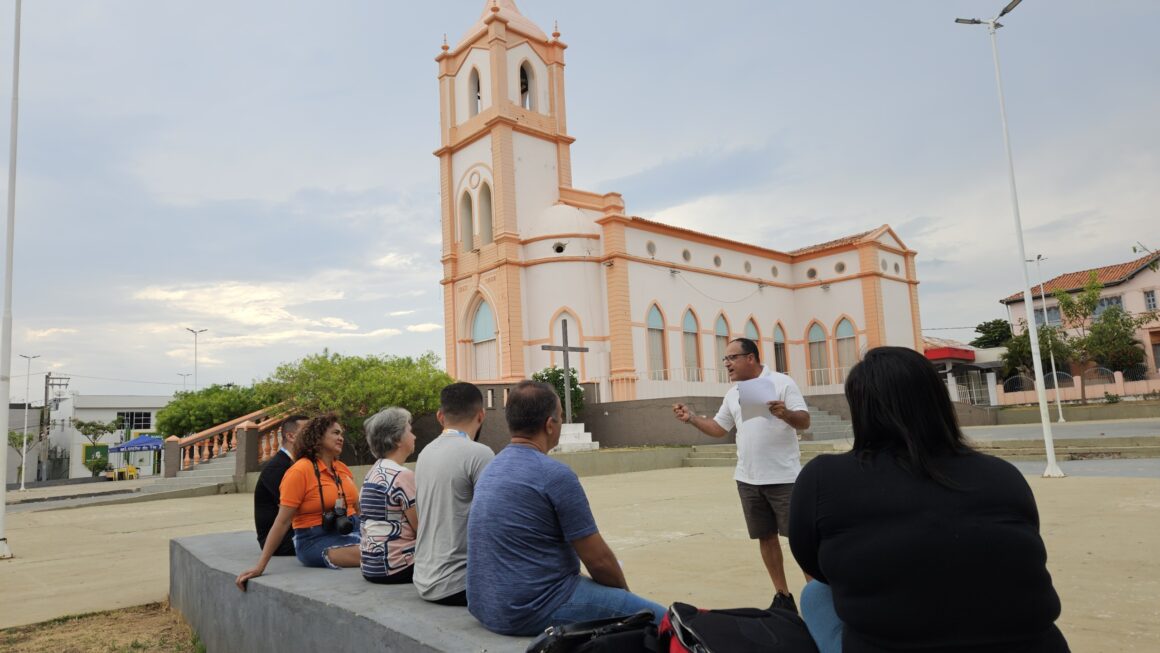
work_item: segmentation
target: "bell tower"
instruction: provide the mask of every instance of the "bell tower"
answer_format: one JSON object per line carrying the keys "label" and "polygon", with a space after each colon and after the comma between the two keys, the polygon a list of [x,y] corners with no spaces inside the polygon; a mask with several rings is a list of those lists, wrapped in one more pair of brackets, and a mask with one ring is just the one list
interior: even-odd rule
{"label": "bell tower", "polygon": [[453,377],[474,381],[509,381],[525,378],[524,254],[522,245],[535,218],[560,200],[560,189],[571,189],[570,144],[575,140],[567,135],[564,95],[564,45],[556,31],[550,37],[520,13],[513,0],[487,0],[480,17],[454,48],[445,42],[437,58],[440,102],[440,148],[434,152],[440,161],[442,248],[446,366]]}

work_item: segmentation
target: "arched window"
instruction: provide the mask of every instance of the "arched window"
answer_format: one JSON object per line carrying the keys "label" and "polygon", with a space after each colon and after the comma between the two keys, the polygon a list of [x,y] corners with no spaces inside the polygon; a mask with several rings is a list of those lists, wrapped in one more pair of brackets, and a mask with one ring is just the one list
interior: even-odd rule
{"label": "arched window", "polygon": [[781,325],[776,325],[774,331],[774,358],[775,370],[785,374],[788,370],[786,350],[785,335]]}
{"label": "arched window", "polygon": [[724,366],[723,360],[729,340],[729,336],[730,332],[728,323],[723,314],[719,316],[715,324],[715,357],[717,370],[718,382],[728,382],[728,373]]}
{"label": "arched window", "polygon": [[479,223],[480,241],[481,245],[490,243],[494,241],[493,227],[492,193],[489,185],[485,182],[481,186],[478,199],[479,207]]}
{"label": "arched window", "polygon": [[469,116],[473,117],[479,114],[482,108],[481,85],[480,76],[477,69],[473,68],[469,74],[468,85],[468,100]]}
{"label": "arched window", "polygon": [[497,330],[493,312],[488,302],[482,301],[477,308],[471,326],[473,367],[472,376],[477,380],[488,380],[498,378],[498,359]]}
{"label": "arched window", "polygon": [[473,209],[472,200],[470,194],[465,191],[461,198],[459,209],[460,236],[462,251],[469,252],[474,249],[473,226]]}
{"label": "arched window", "polygon": [[810,328],[808,333],[809,367],[808,379],[810,385],[830,385],[830,374],[825,330],[815,322]]}
{"label": "arched window", "polygon": [[665,326],[663,316],[655,304],[650,308],[647,318],[647,359],[649,376],[649,380],[667,380],[665,365]]}
{"label": "arched window", "polygon": [[702,381],[700,358],[699,341],[699,324],[691,309],[686,311],[682,324],[683,362],[686,381]]}
{"label": "arched window", "polygon": [[745,324],[745,337],[753,341],[760,346],[760,335],[756,323],[751,319]]}
{"label": "arched window", "polygon": [[520,106],[525,109],[533,111],[536,110],[535,91],[535,77],[529,62],[526,61],[521,64],[519,72],[520,84]]}
{"label": "arched window", "polygon": [[855,330],[851,322],[847,319],[842,319],[837,326],[835,333],[836,341],[837,367],[836,382],[843,383],[846,375],[851,367],[857,362],[857,350]]}

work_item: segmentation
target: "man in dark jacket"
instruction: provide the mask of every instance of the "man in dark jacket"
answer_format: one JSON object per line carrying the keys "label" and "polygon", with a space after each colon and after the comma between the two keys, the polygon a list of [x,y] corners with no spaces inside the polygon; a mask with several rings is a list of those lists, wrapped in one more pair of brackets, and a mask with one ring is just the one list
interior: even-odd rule
{"label": "man in dark jacket", "polygon": [[[295,437],[300,428],[309,420],[304,415],[292,415],[283,422],[281,429],[281,445],[279,451],[264,464],[254,491],[254,516],[259,548],[264,547],[268,534],[272,527],[279,509],[280,497],[280,485],[284,475],[295,459],[292,453]],[[288,530],[274,555],[283,556],[295,556],[292,531]]]}

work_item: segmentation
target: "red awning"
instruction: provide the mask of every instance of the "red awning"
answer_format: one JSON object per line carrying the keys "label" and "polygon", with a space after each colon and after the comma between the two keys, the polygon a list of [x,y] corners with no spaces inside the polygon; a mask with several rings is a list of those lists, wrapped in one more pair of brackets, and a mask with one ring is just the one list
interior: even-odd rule
{"label": "red awning", "polygon": [[944,360],[957,360],[971,362],[975,360],[975,352],[972,350],[953,347],[939,347],[925,350],[925,355],[928,359],[933,361]]}

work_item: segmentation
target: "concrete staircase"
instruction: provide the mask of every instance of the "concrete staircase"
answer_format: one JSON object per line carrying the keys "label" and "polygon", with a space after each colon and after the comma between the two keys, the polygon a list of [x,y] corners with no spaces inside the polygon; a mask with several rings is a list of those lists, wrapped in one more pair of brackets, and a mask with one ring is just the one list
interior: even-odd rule
{"label": "concrete staircase", "polygon": [[810,407],[811,424],[809,429],[801,433],[801,440],[808,441],[839,440],[852,442],[853,435],[851,424],[839,416],[816,408]]}
{"label": "concrete staircase", "polygon": [[217,493],[232,493],[237,491],[234,475],[236,463],[235,458],[235,452],[229,452],[224,455],[202,463],[190,470],[179,471],[176,477],[159,479],[154,483],[141,488],[140,494],[155,494],[200,488],[217,487]]}

